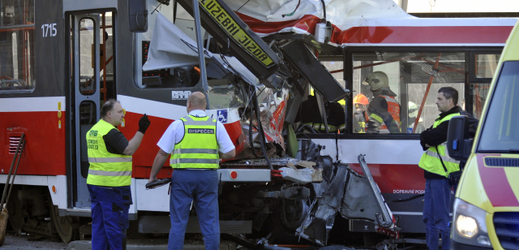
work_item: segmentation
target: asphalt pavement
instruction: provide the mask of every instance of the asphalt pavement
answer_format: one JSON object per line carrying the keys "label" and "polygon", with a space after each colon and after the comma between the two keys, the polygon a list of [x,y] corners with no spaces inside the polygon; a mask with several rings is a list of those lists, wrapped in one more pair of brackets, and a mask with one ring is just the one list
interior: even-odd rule
{"label": "asphalt pavement", "polygon": [[[4,244],[0,248],[3,250],[57,250],[91,250],[91,241],[87,240],[82,240],[74,241],[70,243],[66,243],[58,241],[54,241],[44,238],[36,238],[25,234],[21,235],[8,234],[6,234]],[[128,250],[155,250],[167,249],[167,238],[149,239],[129,239],[127,245]],[[199,240],[187,240],[184,249],[189,250],[203,250],[204,249],[203,241]],[[220,248],[222,250],[231,250],[236,249],[236,243],[228,241],[221,241]]]}
{"label": "asphalt pavement", "polygon": [[[91,241],[87,240],[82,240],[74,241],[68,244],[67,243],[54,241],[44,238],[35,238],[25,234],[23,235],[16,235],[8,233],[5,238],[4,244],[0,246],[0,249],[4,250],[91,250]],[[146,239],[128,239],[127,250],[158,250],[167,249],[167,238],[148,238]],[[361,249],[342,246],[329,246],[321,248],[303,247],[305,248],[292,248],[285,246],[270,245],[265,247],[265,249],[278,250],[297,250],[302,249],[306,250],[310,249],[331,250],[363,250]],[[185,250],[204,250],[203,240],[199,239],[186,239],[184,247]],[[236,250],[238,245],[234,242],[222,240],[220,246],[220,250]]]}
{"label": "asphalt pavement", "polygon": [[5,236],[4,244],[0,248],[3,250],[5,249],[10,250],[54,250],[67,249],[68,244],[60,241],[58,242],[43,238],[36,238],[25,234],[23,235],[16,235],[8,233]]}

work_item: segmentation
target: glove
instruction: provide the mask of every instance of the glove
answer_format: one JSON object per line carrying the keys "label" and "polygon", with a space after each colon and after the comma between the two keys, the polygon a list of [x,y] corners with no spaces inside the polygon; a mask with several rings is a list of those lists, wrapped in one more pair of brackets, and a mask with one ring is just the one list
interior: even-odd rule
{"label": "glove", "polygon": [[144,134],[149,126],[150,124],[150,122],[146,114],[144,114],[139,121],[139,127],[138,131],[142,132]]}

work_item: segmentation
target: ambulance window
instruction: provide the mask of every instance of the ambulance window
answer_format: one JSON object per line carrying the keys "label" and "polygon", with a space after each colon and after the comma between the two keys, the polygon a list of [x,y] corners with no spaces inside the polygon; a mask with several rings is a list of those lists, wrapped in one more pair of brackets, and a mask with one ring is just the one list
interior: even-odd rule
{"label": "ambulance window", "polygon": [[10,0],[12,1],[0,1],[0,9],[2,14],[0,18],[0,93],[29,92],[33,90],[35,85],[34,72],[34,12],[34,1]]}
{"label": "ambulance window", "polygon": [[516,126],[519,122],[519,98],[515,98],[519,95],[519,62],[515,61],[503,62],[502,70],[497,80],[494,92],[491,97],[490,103],[486,117],[483,124],[480,140],[478,147],[478,152],[505,153],[515,153],[519,151],[519,131]]}
{"label": "ambulance window", "polygon": [[353,63],[352,88],[353,92],[352,121],[353,133],[385,134],[389,133],[394,134],[419,133],[432,125],[439,113],[435,103],[438,89],[445,86],[450,86],[456,88],[461,96],[463,96],[465,79],[465,53],[448,52],[394,51],[375,51],[371,52],[353,53]]}

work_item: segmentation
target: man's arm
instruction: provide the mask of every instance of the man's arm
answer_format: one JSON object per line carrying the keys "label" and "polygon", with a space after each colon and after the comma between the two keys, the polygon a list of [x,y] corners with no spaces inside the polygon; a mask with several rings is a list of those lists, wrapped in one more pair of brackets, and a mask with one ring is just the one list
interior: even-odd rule
{"label": "man's arm", "polygon": [[126,155],[133,155],[140,145],[141,142],[146,131],[150,124],[150,122],[146,114],[145,114],[140,118],[139,123],[139,128],[133,138],[129,141],[128,146],[124,149],[123,153]]}
{"label": "man's arm", "polygon": [[121,132],[114,128],[108,133],[103,138],[107,146],[107,150],[111,153],[129,155],[133,155],[140,145],[144,134],[141,132],[137,132],[132,139],[128,141]]}
{"label": "man's arm", "polygon": [[152,167],[150,174],[149,182],[156,181],[157,179],[156,177],[164,165],[168,157],[170,151],[172,156],[175,144],[181,141],[184,134],[180,132],[184,129],[182,120],[179,119],[170,124],[162,136],[159,140],[157,144],[159,150],[153,162]]}
{"label": "man's arm", "polygon": [[216,136],[218,145],[220,150],[219,151],[219,157],[222,159],[230,159],[235,157],[235,147],[223,124],[219,122],[218,121],[216,125],[217,129],[217,133]]}
{"label": "man's arm", "polygon": [[230,159],[235,157],[235,149],[232,149],[232,150],[226,153],[219,152],[219,157],[222,159]]}
{"label": "man's arm", "polygon": [[449,121],[444,121],[435,128],[431,129],[431,128],[426,130],[421,133],[420,138],[421,143],[423,147],[425,151],[428,147],[436,146],[446,141],[447,140],[447,136],[448,128]]}
{"label": "man's arm", "polygon": [[384,113],[383,119],[385,121],[384,122],[388,128],[388,129],[390,132],[391,133],[400,133],[401,131],[401,129],[399,127],[400,123],[399,125],[394,119],[389,112]]}
{"label": "man's arm", "polygon": [[377,96],[369,103],[368,108],[368,115],[369,113],[368,120],[366,126],[367,130],[367,133],[380,133],[380,127],[384,121],[383,116],[383,112],[387,112],[387,103],[384,98]]}
{"label": "man's arm", "polygon": [[128,155],[133,155],[139,147],[144,135],[142,132],[138,131],[137,131],[133,138],[129,141],[128,146],[124,149],[123,154]]}
{"label": "man's arm", "polygon": [[156,177],[159,172],[166,161],[167,159],[169,154],[167,153],[161,149],[160,148],[154,160],[150,174],[150,177],[148,183],[151,182],[155,181],[158,179]]}

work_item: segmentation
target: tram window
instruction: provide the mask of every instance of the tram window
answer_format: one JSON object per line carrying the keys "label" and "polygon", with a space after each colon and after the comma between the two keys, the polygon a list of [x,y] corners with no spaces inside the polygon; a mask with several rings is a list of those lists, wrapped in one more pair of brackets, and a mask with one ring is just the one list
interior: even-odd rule
{"label": "tram window", "polygon": [[35,85],[34,72],[34,0],[12,0],[10,1],[0,1],[0,9],[2,14],[0,20],[0,59],[0,88],[0,93],[6,93],[32,91]]}
{"label": "tram window", "polygon": [[96,73],[94,70],[94,66],[95,60],[93,50],[94,39],[95,39],[94,35],[95,23],[92,19],[88,18],[84,18],[80,20],[79,48],[80,54],[79,69],[80,67],[80,78],[79,91],[84,95],[93,95],[96,91]]}
{"label": "tram window", "polygon": [[[347,88],[344,79],[343,80],[344,72],[343,74],[344,68],[342,58],[340,58],[340,60],[335,61],[329,60],[331,61],[322,61],[322,63],[332,75],[335,79],[342,87],[346,89]],[[345,99],[342,99],[337,102],[344,108],[345,108]]]}
{"label": "tram window", "polygon": [[465,102],[463,99],[462,103],[462,106],[464,110],[471,111],[475,118],[479,119],[480,118],[482,113],[483,107],[486,101],[490,87],[490,82],[486,82],[488,83],[471,83],[470,86],[471,93],[472,99],[472,107],[467,107],[465,106]]}
{"label": "tram window", "polygon": [[462,104],[464,109],[472,113],[475,117],[479,119],[481,115],[486,98],[490,87],[490,83],[493,76],[497,68],[498,62],[500,58],[500,54],[494,54],[489,53],[487,54],[475,54],[473,59],[475,63],[474,73],[475,77],[474,82],[470,82],[470,96],[472,96],[472,105],[465,107],[465,103],[463,100]]}
{"label": "tram window", "polygon": [[[189,53],[172,50],[167,53],[160,52],[159,58],[154,58],[157,54],[157,52],[150,51],[150,47],[154,29],[162,26],[157,24],[153,16],[153,20],[149,20],[147,32],[140,33],[137,35],[139,47],[136,51],[137,56],[140,60],[136,62],[136,79],[141,79],[136,82],[139,88],[165,88],[169,89],[176,88],[184,89],[193,87],[200,83],[200,70],[198,58]],[[163,43],[160,50],[170,47],[172,43],[178,42],[185,43],[176,36],[186,36],[192,39],[196,45],[196,38],[194,18],[180,4],[176,3],[169,6],[148,6],[148,10],[158,8],[162,16],[164,17],[175,26],[175,38],[169,37],[153,44]],[[143,66],[149,59],[153,59],[156,62],[160,61],[160,63],[170,65],[161,69],[153,65],[151,70],[143,70]],[[209,60],[206,60],[207,79],[220,79],[222,78],[211,74],[219,74],[219,72],[211,72]],[[203,37],[207,37],[206,31],[202,28],[201,32]]]}
{"label": "tram window", "polygon": [[[365,112],[356,110],[355,104],[351,113],[354,129],[357,122],[364,122],[366,126],[352,132],[357,133],[394,133],[398,134],[411,133],[419,133],[433,124],[439,113],[436,103],[437,93],[440,87],[451,86],[458,90],[460,97],[458,101],[460,105],[464,95],[465,71],[465,53],[441,52],[395,52],[375,51],[375,52],[353,53],[353,77],[352,82],[353,98],[360,94],[364,94],[369,104],[365,106],[357,105],[357,107],[365,108]],[[399,103],[400,110],[398,111],[396,103]],[[382,91],[376,89],[382,87]],[[363,116],[358,115],[359,111]],[[368,78],[374,72],[373,76]]]}
{"label": "tram window", "polygon": [[474,71],[477,78],[492,78],[497,68],[498,63],[500,58],[500,54],[476,54],[474,59],[475,61],[475,67]]}
{"label": "tram window", "polygon": [[105,12],[100,15],[101,21],[100,28],[100,35],[101,39],[100,44],[100,92],[104,101],[110,98],[115,97],[116,89],[115,91],[114,56],[114,50],[115,46],[114,41],[114,18],[112,12]]}

